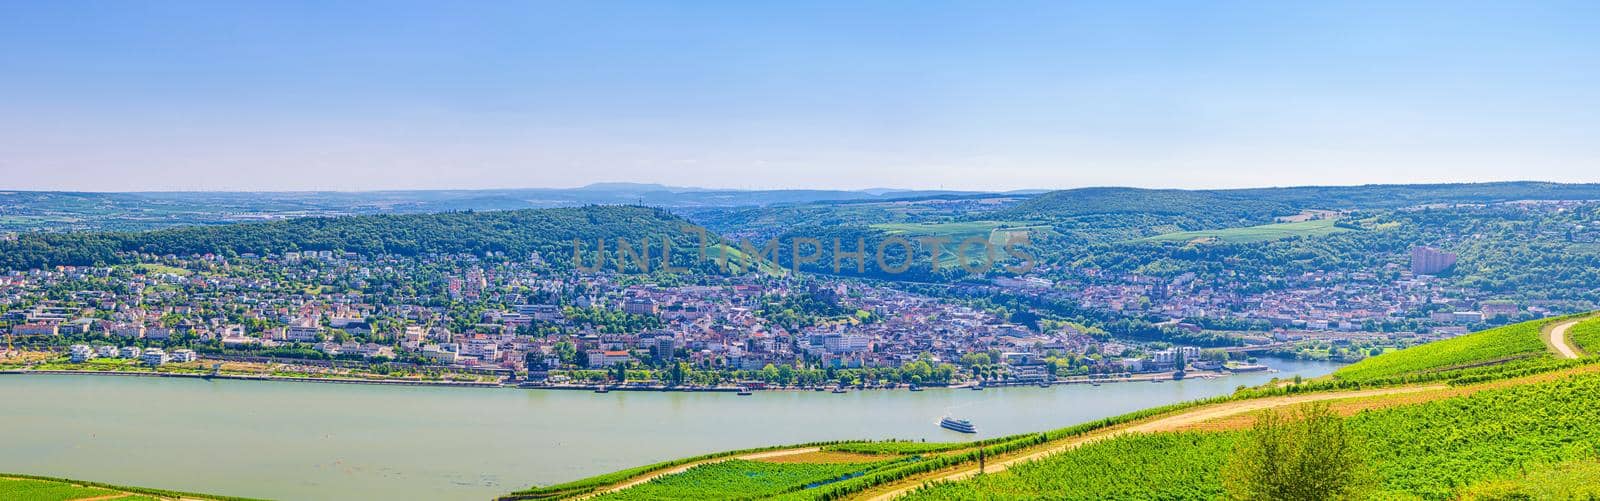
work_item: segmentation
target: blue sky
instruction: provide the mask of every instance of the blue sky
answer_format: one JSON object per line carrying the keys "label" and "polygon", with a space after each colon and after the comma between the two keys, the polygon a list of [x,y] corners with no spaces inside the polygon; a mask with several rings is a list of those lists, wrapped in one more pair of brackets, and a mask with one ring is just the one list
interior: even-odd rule
{"label": "blue sky", "polygon": [[68,1],[0,2],[0,188],[98,190],[241,189],[357,189],[575,186],[597,181],[631,181],[741,188],[1056,188],[1095,185],[1211,187],[1505,180],[1600,181],[1600,2],[747,2],[366,2]]}

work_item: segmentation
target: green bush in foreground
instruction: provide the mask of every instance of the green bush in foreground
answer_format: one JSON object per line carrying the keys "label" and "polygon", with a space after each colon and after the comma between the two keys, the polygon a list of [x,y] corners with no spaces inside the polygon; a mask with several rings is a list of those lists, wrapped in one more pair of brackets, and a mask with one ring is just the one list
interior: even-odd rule
{"label": "green bush in foreground", "polygon": [[1302,406],[1293,411],[1281,414],[1270,410],[1259,415],[1254,426],[1239,442],[1221,473],[1222,482],[1230,498],[1251,501],[1318,501],[1334,499],[1362,499],[1374,486],[1373,470],[1366,462],[1365,446],[1361,438],[1350,433],[1343,418],[1332,412],[1324,402]]}

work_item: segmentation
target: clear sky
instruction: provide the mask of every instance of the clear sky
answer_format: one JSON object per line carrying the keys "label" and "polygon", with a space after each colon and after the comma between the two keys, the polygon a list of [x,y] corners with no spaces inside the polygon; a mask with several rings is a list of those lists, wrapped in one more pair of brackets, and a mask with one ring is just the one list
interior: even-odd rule
{"label": "clear sky", "polygon": [[739,188],[1058,188],[1097,185],[1208,187],[1506,180],[1600,181],[1600,2],[1288,2],[736,1],[620,2],[92,1],[0,1],[0,188],[112,191],[561,187],[600,181],[629,181]]}

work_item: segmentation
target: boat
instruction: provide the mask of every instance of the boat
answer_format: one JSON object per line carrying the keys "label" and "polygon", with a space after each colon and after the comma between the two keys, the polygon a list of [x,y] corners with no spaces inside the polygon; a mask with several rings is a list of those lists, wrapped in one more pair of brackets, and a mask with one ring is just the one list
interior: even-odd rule
{"label": "boat", "polygon": [[950,417],[944,417],[940,422],[940,427],[958,432],[971,434],[976,432],[975,427],[967,420],[957,419]]}
{"label": "boat", "polygon": [[820,386],[816,386],[818,387],[814,387],[814,391],[818,392],[827,391],[827,388]]}
{"label": "boat", "polygon": [[1043,382],[1038,383],[1038,386],[1043,388],[1047,388],[1051,387],[1051,382],[1045,381],[1041,381]]}
{"label": "boat", "polygon": [[595,388],[594,393],[608,393],[610,390],[607,388],[602,386],[602,387]]}
{"label": "boat", "polygon": [[832,390],[832,393],[837,394],[842,394],[847,393],[847,390],[842,387],[837,387]]}
{"label": "boat", "polygon": [[749,388],[740,387],[737,392],[737,395],[742,396],[746,396],[753,395],[753,393]]}
{"label": "boat", "polygon": [[970,387],[973,391],[979,391],[983,390],[983,386],[980,384],[974,384],[974,385]]}
{"label": "boat", "polygon": [[923,391],[923,388],[918,385],[914,384],[913,384],[909,386],[909,391],[918,392]]}

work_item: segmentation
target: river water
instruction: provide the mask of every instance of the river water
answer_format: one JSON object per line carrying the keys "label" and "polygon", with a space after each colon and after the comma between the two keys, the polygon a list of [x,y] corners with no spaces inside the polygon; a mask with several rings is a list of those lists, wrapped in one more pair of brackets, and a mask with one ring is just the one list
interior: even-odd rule
{"label": "river water", "polygon": [[820,392],[758,392],[750,397],[726,393],[620,392],[414,387],[128,377],[45,375],[0,376],[0,472],[47,475],[122,484],[275,499],[485,499],[535,484],[545,485],[672,458],[722,450],[823,440],[894,438],[952,442],[975,438],[937,428],[937,420],[947,414],[971,420],[980,429],[979,438],[1057,428],[1154,406],[1230,393],[1238,385],[1258,385],[1273,377],[1319,376],[1338,368],[1334,363],[1265,359],[1278,373],[1256,373],[1205,380],[964,390]]}

